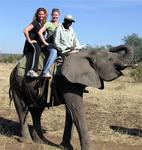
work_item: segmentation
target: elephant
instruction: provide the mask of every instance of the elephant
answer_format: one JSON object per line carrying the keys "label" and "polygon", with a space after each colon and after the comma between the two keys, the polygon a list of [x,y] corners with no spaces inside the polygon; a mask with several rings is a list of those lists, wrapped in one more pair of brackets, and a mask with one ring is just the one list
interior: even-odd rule
{"label": "elephant", "polygon": [[[50,145],[58,147],[65,150],[73,150],[73,145],[71,144],[72,130],[74,124],[76,128],[79,136],[81,150],[92,150],[91,143],[88,132],[87,123],[85,116],[83,97],[84,89],[89,86],[97,88],[101,90],[104,89],[104,81],[109,82],[118,78],[123,75],[122,70],[129,67],[133,64],[134,56],[134,52],[132,48],[127,45],[119,45],[108,50],[98,50],[94,51],[84,50],[70,55],[65,58],[63,62],[60,70],[60,74],[55,75],[56,80],[55,85],[56,92],[60,101],[60,104],[64,104],[66,113],[64,131],[61,144],[57,145],[49,141],[44,137],[42,132],[40,119],[43,112],[46,106],[46,101],[42,93],[40,97],[37,96],[38,91],[36,87],[39,79],[32,78],[24,76],[18,76],[17,72],[18,68],[16,65],[12,72],[10,78],[10,95],[13,99],[19,118],[21,126],[21,140],[28,142],[34,142],[33,141],[46,143]],[[29,111],[32,117],[33,123],[33,132],[30,134],[27,122],[27,115]],[[40,98],[40,104],[31,106],[31,104],[34,104],[37,100],[38,102]],[[46,79],[41,79],[44,86],[47,83]],[[46,87],[44,87],[43,94],[46,89]]]}

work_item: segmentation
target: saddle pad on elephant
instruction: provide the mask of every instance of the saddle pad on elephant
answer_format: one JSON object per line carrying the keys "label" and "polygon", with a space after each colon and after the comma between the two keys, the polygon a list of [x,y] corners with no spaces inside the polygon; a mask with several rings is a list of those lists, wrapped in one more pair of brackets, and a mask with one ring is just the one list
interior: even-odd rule
{"label": "saddle pad on elephant", "polygon": [[[33,54],[29,52],[28,54],[23,56],[18,63],[18,70],[17,68],[18,72],[19,77],[20,76],[24,76],[27,71],[30,70],[31,64],[32,64]],[[41,53],[39,57],[38,68],[38,73],[40,74],[43,69],[46,62],[48,58],[48,53],[45,51],[41,52]],[[50,71],[52,75],[53,73],[52,74],[53,70],[54,70],[54,74],[60,74],[61,66],[62,63],[57,60],[54,65],[51,66]],[[55,68],[55,71],[54,69],[52,68]]]}
{"label": "saddle pad on elephant", "polygon": [[[55,90],[53,84],[54,81],[52,81],[54,75],[57,74],[59,75],[60,73],[61,67],[61,63],[57,63],[57,61],[50,67],[50,71],[52,75],[52,78],[50,79],[46,79],[38,78],[40,79],[35,81],[37,81],[37,86],[36,86],[38,91],[37,94],[38,92],[37,96],[39,100],[41,96],[42,98],[43,96],[47,99],[48,107],[50,107],[54,105],[58,105],[60,102],[59,103],[56,95],[55,97]],[[17,70],[17,75],[23,78],[29,69],[30,69],[32,61],[32,57],[33,57],[32,53],[28,53],[28,55],[24,55],[18,63]],[[47,59],[48,59],[48,55],[46,55],[46,54],[42,52],[40,55],[39,59],[38,68],[38,73],[40,74],[42,72],[44,65],[45,64]],[[45,82],[42,81],[47,81]],[[36,104],[36,101],[35,102]]]}
{"label": "saddle pad on elephant", "polygon": [[[18,63],[18,75],[20,76],[24,76],[27,71],[31,69],[30,68],[32,63],[33,58],[33,54],[29,52],[28,54],[23,56]],[[48,58],[47,54],[44,53],[46,52],[41,52],[40,56],[39,57],[38,69],[39,73],[42,71],[46,60],[47,60],[47,56]]]}

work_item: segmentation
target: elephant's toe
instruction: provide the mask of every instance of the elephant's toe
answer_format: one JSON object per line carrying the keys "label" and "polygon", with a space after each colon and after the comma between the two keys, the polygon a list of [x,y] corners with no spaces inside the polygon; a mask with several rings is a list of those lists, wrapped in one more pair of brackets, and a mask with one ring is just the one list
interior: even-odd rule
{"label": "elephant's toe", "polygon": [[33,140],[31,138],[27,138],[21,137],[16,139],[20,142],[31,144],[33,143]]}
{"label": "elephant's toe", "polygon": [[61,143],[60,146],[62,147],[59,147],[63,150],[73,150],[73,146],[71,144],[67,144]]}

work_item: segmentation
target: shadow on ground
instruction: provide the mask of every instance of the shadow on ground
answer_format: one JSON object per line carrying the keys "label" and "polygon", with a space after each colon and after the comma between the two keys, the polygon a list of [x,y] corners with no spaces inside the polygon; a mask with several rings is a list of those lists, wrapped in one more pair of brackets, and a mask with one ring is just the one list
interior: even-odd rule
{"label": "shadow on ground", "polygon": [[142,130],[134,128],[129,128],[118,126],[110,126],[111,129],[115,131],[120,133],[129,135],[133,136],[142,137]]}
{"label": "shadow on ground", "polygon": [[1,135],[5,135],[9,137],[14,136],[21,136],[20,131],[21,133],[21,130],[20,123],[7,119],[6,119],[2,117],[0,117],[0,133]]}
{"label": "shadow on ground", "polygon": [[[0,117],[0,133],[1,135],[5,135],[9,137],[14,136],[22,137],[21,136],[21,127],[20,123],[7,119],[6,119],[2,117]],[[29,126],[30,133],[32,133],[33,129],[33,127],[34,126],[30,125]],[[44,130],[45,129],[42,130],[44,134],[47,130]]]}
{"label": "shadow on ground", "polygon": [[[21,142],[20,140],[19,142],[21,135],[21,128],[20,123],[7,119],[6,119],[2,117],[0,117],[0,135],[3,135],[9,137],[14,137],[20,144]],[[50,140],[46,139],[43,139],[44,141],[40,143],[41,144],[45,144],[53,147],[60,148],[62,147],[58,144],[54,143]],[[31,132],[32,134],[33,128],[33,126],[29,125],[30,134]],[[42,132],[45,133],[46,133],[47,130],[42,129]],[[38,142],[36,141],[34,142],[39,144]],[[28,144],[27,142],[26,144]]]}

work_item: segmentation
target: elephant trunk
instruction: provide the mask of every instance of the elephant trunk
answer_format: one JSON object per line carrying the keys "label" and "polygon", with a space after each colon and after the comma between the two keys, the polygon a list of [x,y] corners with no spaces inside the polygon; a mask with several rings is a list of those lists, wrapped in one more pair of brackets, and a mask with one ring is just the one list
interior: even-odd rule
{"label": "elephant trunk", "polygon": [[109,50],[111,52],[115,52],[119,54],[120,58],[124,63],[124,64],[128,65],[133,63],[134,57],[134,51],[130,46],[126,45],[122,45],[114,47]]}

